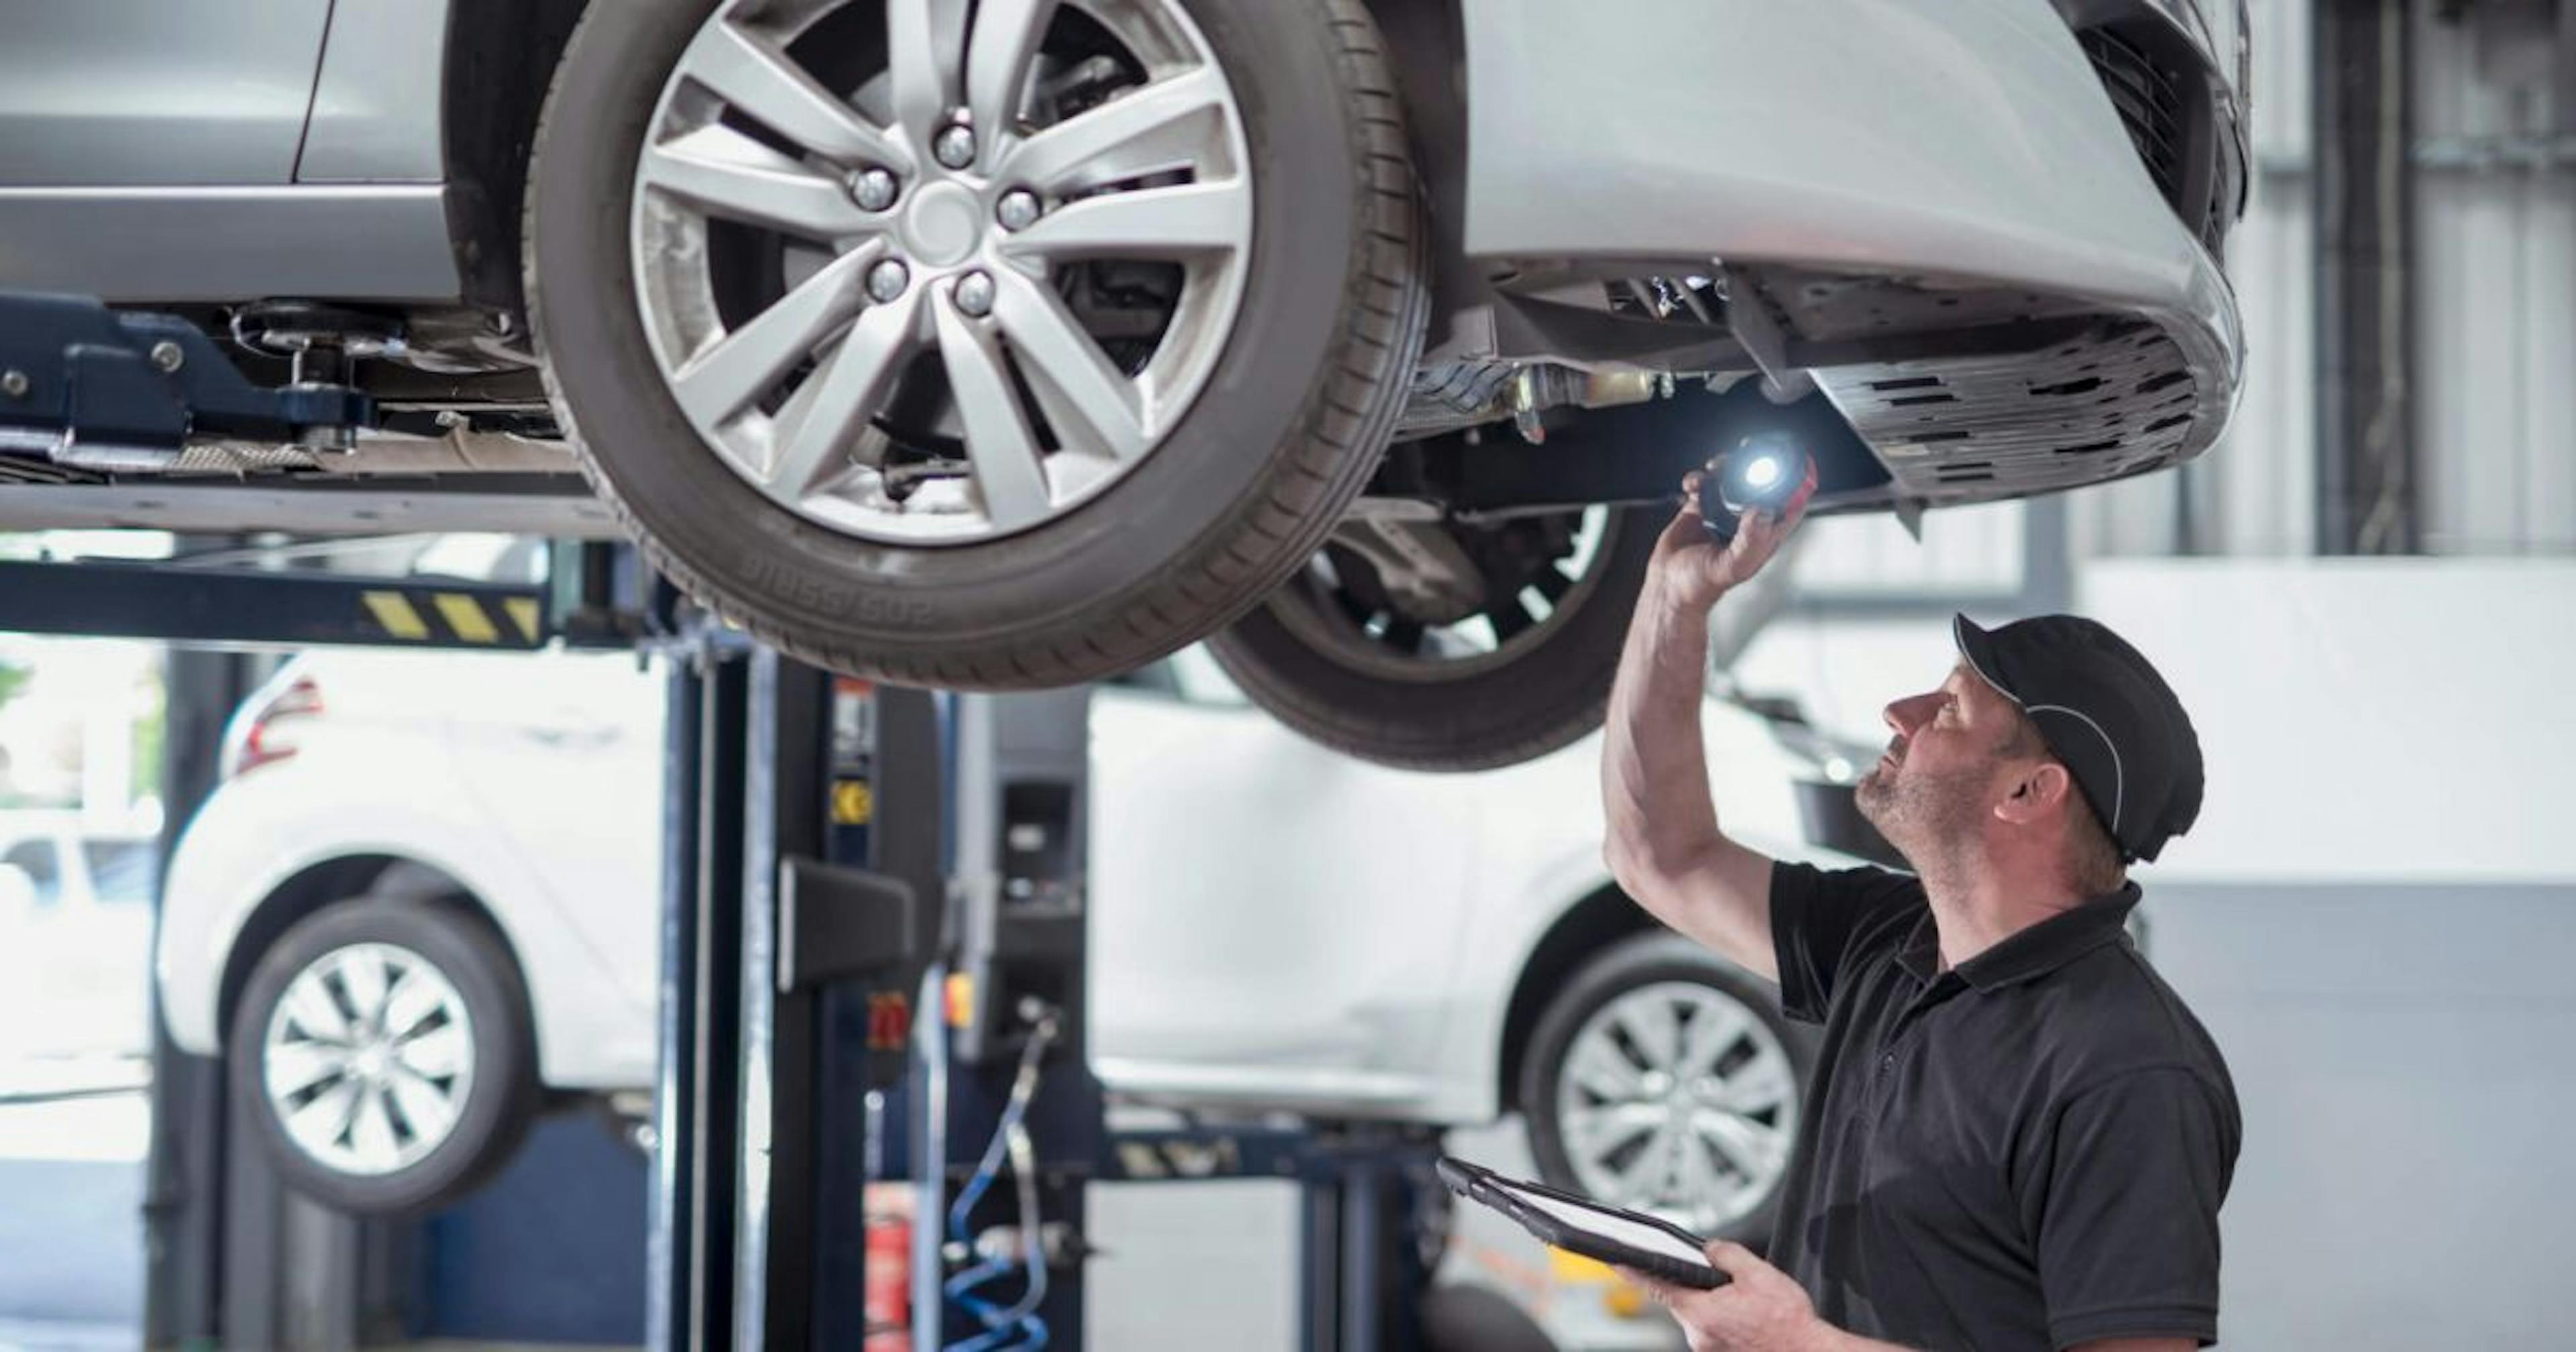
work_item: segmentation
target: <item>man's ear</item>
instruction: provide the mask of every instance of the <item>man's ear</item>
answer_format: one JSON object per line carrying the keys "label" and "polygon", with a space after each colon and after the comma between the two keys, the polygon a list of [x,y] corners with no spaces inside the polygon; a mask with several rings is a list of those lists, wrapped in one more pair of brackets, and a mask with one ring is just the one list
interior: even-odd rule
{"label": "man's ear", "polygon": [[2036,761],[2012,783],[2010,790],[1997,804],[1994,810],[1997,817],[2019,826],[2045,820],[2062,811],[2065,800],[2073,786],[2068,772],[2055,760]]}

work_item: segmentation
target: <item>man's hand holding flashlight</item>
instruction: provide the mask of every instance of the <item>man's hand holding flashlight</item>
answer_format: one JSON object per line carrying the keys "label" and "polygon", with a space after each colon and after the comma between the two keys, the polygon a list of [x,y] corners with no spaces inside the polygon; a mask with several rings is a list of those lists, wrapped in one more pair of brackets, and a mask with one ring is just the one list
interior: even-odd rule
{"label": "man's hand holding flashlight", "polygon": [[1701,516],[1701,482],[1707,471],[1694,471],[1683,479],[1682,506],[1659,537],[1650,562],[1645,597],[1669,606],[1706,612],[1727,590],[1755,576],[1798,525],[1817,486],[1815,465],[1809,460],[1804,478],[1775,519],[1760,507],[1748,508],[1738,516],[1732,540],[1716,540]]}

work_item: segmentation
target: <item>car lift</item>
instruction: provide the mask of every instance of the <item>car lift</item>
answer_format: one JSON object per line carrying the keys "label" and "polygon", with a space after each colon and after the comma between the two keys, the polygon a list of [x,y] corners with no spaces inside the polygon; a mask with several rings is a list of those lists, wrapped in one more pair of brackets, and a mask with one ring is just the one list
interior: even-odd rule
{"label": "car lift", "polygon": [[[1289,1177],[1306,1187],[1302,1345],[1314,1352],[1401,1352],[1425,1346],[1418,1315],[1446,1228],[1446,1196],[1430,1176],[1437,1134],[1392,1126],[1108,1133],[1100,1088],[1087,1071],[1085,901],[1088,690],[1002,696],[938,694],[832,678],[683,609],[622,547],[559,546],[552,583],[534,588],[272,572],[241,575],[181,564],[0,564],[0,631],[162,638],[181,644],[517,648],[640,645],[670,658],[662,1001],[645,1332],[652,1348],[1078,1349],[1083,1342],[1084,1188],[1089,1181]],[[190,324],[59,297],[0,296],[0,453],[165,458],[199,434],[331,440],[373,418],[363,394],[313,379],[278,392],[251,387]],[[915,1203],[905,1246],[900,1194],[883,1186],[909,1178]]]}

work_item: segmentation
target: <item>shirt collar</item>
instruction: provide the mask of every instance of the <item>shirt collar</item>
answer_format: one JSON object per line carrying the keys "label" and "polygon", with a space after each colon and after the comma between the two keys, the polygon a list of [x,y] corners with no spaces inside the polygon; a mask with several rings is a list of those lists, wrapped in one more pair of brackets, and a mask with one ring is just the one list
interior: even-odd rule
{"label": "shirt collar", "polygon": [[[2043,976],[2122,933],[2126,918],[2142,898],[2138,883],[2129,882],[2116,892],[2083,903],[2018,931],[1956,967],[1966,985],[1983,992]],[[1896,956],[1900,966],[1927,985],[1939,971],[1938,934],[1932,913],[1926,909]]]}

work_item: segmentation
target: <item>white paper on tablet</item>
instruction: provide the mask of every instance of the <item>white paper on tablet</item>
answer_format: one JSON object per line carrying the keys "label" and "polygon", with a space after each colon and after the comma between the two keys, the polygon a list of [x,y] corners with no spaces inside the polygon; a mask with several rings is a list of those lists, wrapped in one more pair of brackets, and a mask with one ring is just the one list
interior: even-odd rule
{"label": "white paper on tablet", "polygon": [[1667,1231],[1584,1205],[1557,1199],[1511,1186],[1510,1182],[1499,1177],[1489,1180],[1491,1186],[1507,1189],[1515,1199],[1584,1231],[1629,1248],[1707,1267],[1707,1254]]}

